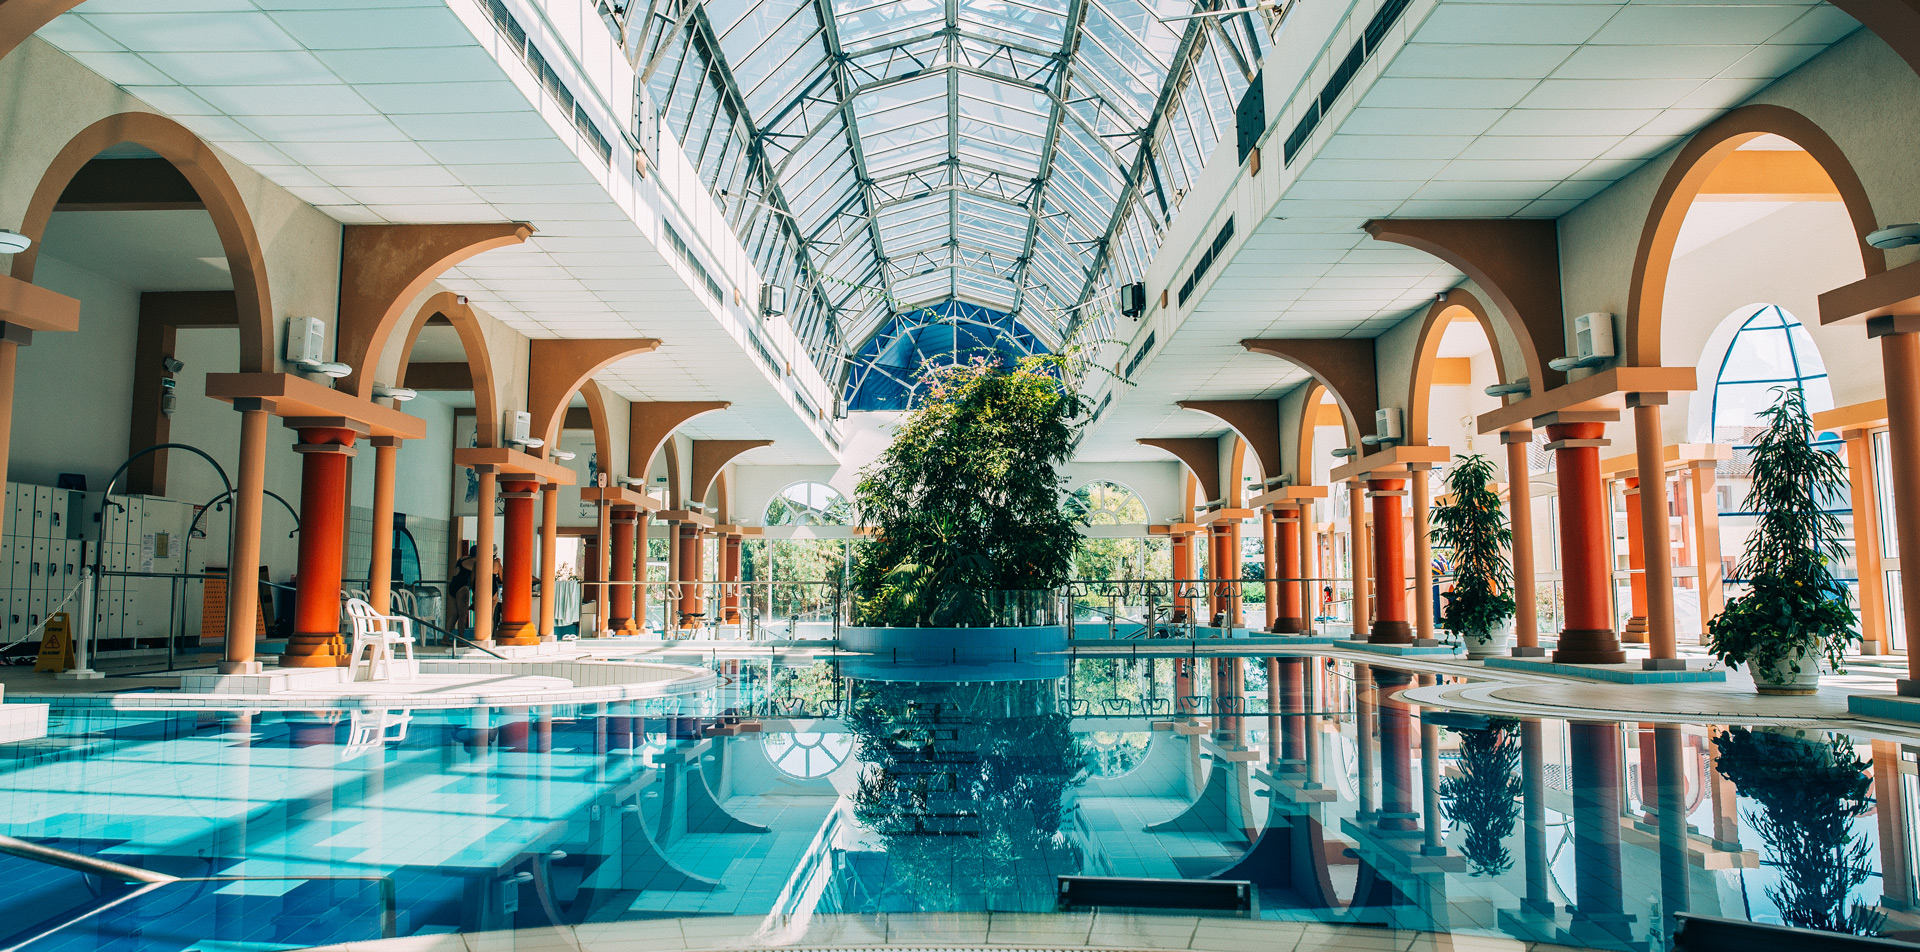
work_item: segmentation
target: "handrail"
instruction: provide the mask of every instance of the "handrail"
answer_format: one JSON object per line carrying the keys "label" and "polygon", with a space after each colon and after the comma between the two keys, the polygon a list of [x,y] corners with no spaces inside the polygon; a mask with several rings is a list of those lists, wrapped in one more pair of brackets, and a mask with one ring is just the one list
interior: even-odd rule
{"label": "handrail", "polygon": [[179,881],[177,877],[28,842],[0,834],[0,853],[87,873],[134,882],[161,884]]}

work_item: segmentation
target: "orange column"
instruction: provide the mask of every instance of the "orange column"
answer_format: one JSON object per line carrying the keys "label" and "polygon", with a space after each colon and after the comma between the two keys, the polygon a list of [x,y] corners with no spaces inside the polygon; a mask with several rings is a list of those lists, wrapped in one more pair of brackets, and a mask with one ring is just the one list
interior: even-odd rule
{"label": "orange column", "polygon": [[1701,621],[1702,641],[1709,622],[1724,609],[1724,586],[1716,479],[1717,461],[1696,461],[1690,465],[1688,481],[1690,493],[1689,505],[1692,515]]}
{"label": "orange column", "polygon": [[1173,576],[1174,594],[1172,622],[1184,623],[1190,616],[1190,604],[1184,593],[1193,574],[1193,564],[1190,537],[1186,532],[1176,529],[1170,533],[1171,555],[1171,572]]}
{"label": "orange column", "polygon": [[1898,680],[1897,691],[1904,696],[1920,696],[1920,333],[1893,333],[1880,336],[1888,411],[1891,496],[1894,500],[1898,558],[1902,559],[1901,592],[1908,661],[1908,678]]}
{"label": "orange column", "polygon": [[1642,542],[1634,548],[1642,550],[1643,585],[1651,657],[1644,664],[1649,667],[1684,668],[1684,663],[1678,659],[1674,596],[1670,509],[1663,449],[1660,405],[1642,400],[1655,399],[1655,394],[1629,395],[1629,402],[1633,404],[1637,462],[1642,493],[1638,501],[1641,518]]}
{"label": "orange column", "polygon": [[473,589],[474,624],[472,642],[489,648],[495,644],[495,613],[493,607],[494,566],[497,543],[495,538],[498,476],[492,465],[476,469],[478,482],[476,549],[478,556]]}
{"label": "orange column", "polygon": [[1528,452],[1532,438],[1531,431],[1503,432],[1499,435],[1506,448],[1506,461],[1510,523],[1513,535],[1511,554],[1515,594],[1516,656],[1539,652],[1531,500],[1531,482]]}
{"label": "orange column", "polygon": [[609,578],[611,582],[603,625],[617,635],[632,635],[637,633],[631,614],[633,600],[631,583],[634,577],[635,509],[619,508],[612,511],[610,525],[611,546]]}
{"label": "orange column", "polygon": [[1872,463],[1870,430],[1853,429],[1842,432],[1846,442],[1850,482],[1856,562],[1860,579],[1859,592],[1859,615],[1863,637],[1862,654],[1883,654],[1890,651],[1886,593],[1885,589],[1877,479]]}
{"label": "orange column", "polygon": [[1412,537],[1413,541],[1414,615],[1418,639],[1423,644],[1436,644],[1434,625],[1434,590],[1429,519],[1430,496],[1428,467],[1416,465],[1410,475]]}
{"label": "orange column", "polygon": [[1352,599],[1351,613],[1353,640],[1368,640],[1373,610],[1371,584],[1373,570],[1372,561],[1372,549],[1367,525],[1365,484],[1360,479],[1349,481],[1349,522]]}
{"label": "orange column", "polygon": [[[356,434],[352,429],[328,427],[302,427],[298,431],[300,441],[293,449],[302,456],[301,530],[299,535],[294,630],[279,661],[282,667],[335,667],[347,664],[347,651],[339,629],[347,483]],[[254,579],[231,579],[230,588],[254,585]]]}
{"label": "orange column", "polygon": [[[644,509],[635,512],[633,572],[632,577],[637,581],[631,590],[631,597],[628,601],[631,611],[633,634],[639,634],[647,632],[647,609],[650,574],[648,564],[649,557],[650,513]],[[663,605],[671,603],[663,600]]]}
{"label": "orange column", "polygon": [[501,481],[505,504],[504,520],[506,536],[503,555],[503,598],[500,627],[495,636],[498,644],[506,646],[538,644],[538,631],[533,621],[532,592],[534,533],[534,500],[539,490],[539,484],[523,476],[511,475]]}
{"label": "orange column", "polygon": [[1278,631],[1280,608],[1280,562],[1277,550],[1279,542],[1276,524],[1276,512],[1272,506],[1263,506],[1260,512],[1262,540],[1264,592],[1266,611],[1268,619],[1267,631]]}
{"label": "orange column", "polygon": [[1631,616],[1619,639],[1624,643],[1647,644],[1647,593],[1645,571],[1646,564],[1643,539],[1643,513],[1639,504],[1640,480],[1637,476],[1624,479],[1628,545],[1628,557]]}
{"label": "orange column", "polygon": [[701,577],[701,563],[700,526],[689,522],[677,524],[678,552],[678,618],[673,627],[681,630],[696,627],[696,620],[690,617],[700,612],[699,581]]}
{"label": "orange column", "polygon": [[391,610],[391,598],[394,497],[399,439],[395,437],[374,437],[369,440],[375,451],[375,472],[372,513],[369,577],[369,602],[377,613],[386,614]]}
{"label": "orange column", "polygon": [[1321,572],[1319,567],[1317,534],[1314,522],[1315,508],[1313,500],[1303,500],[1295,511],[1298,541],[1297,552],[1300,579],[1295,589],[1302,617],[1302,633],[1311,633],[1313,629],[1311,622],[1317,611],[1320,585],[1310,577],[1332,574]]}
{"label": "orange column", "polygon": [[[1298,579],[1307,574],[1303,569],[1301,558],[1301,540],[1302,520],[1306,511],[1304,507],[1296,507],[1277,514],[1269,511],[1277,538],[1277,570],[1281,578]],[[1302,596],[1305,589],[1296,581],[1291,581],[1278,587],[1278,601],[1270,604],[1274,622],[1269,627],[1270,632],[1299,633],[1307,629],[1305,603]]]}
{"label": "orange column", "polygon": [[1403,503],[1407,481],[1403,479],[1370,479],[1365,483],[1373,505],[1373,530],[1372,534],[1374,577],[1379,590],[1375,593],[1376,614],[1367,640],[1371,643],[1410,644],[1414,641],[1408,614],[1406,596],[1406,550],[1403,534]]}
{"label": "orange column", "polygon": [[541,606],[538,623],[540,641],[547,642],[555,640],[555,625],[557,605],[556,579],[557,565],[558,483],[546,483],[541,487],[542,513],[540,532],[541,544],[540,552]]}
{"label": "orange column", "polygon": [[1565,613],[1565,626],[1552,659],[1559,663],[1586,664],[1622,664],[1626,659],[1612,627],[1610,600],[1608,596],[1610,538],[1605,524],[1606,508],[1599,468],[1599,447],[1603,445],[1604,422],[1556,423],[1548,426],[1549,448],[1556,453],[1556,463]]}
{"label": "orange column", "polygon": [[724,595],[723,612],[723,621],[728,624],[738,624],[740,620],[740,586],[743,536],[736,533],[729,533],[724,536],[723,562],[722,567],[723,579],[727,584]]}
{"label": "orange column", "polygon": [[1238,592],[1236,583],[1238,579],[1238,561],[1236,524],[1223,520],[1209,526],[1209,543],[1210,611],[1211,619],[1227,627],[1238,625],[1239,617]]}
{"label": "orange column", "polygon": [[[259,586],[253,583],[259,576],[266,446],[271,410],[258,399],[241,399],[234,404],[241,417],[238,468],[229,561],[225,650],[219,673],[258,673],[262,666],[255,658]],[[249,584],[234,584],[243,578]]]}

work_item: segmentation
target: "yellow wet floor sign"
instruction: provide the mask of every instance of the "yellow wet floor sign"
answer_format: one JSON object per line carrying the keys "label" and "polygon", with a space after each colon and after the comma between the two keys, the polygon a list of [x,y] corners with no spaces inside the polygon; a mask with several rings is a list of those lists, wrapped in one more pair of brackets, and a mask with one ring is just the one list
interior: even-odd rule
{"label": "yellow wet floor sign", "polygon": [[76,661],[68,614],[63,612],[54,614],[46,624],[35,667],[35,672],[56,672],[69,670],[75,667]]}

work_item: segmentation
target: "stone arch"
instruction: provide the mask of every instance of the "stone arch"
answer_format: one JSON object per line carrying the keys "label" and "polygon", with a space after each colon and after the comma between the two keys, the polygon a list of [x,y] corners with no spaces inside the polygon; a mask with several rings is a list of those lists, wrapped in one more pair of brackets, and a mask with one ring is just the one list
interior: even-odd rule
{"label": "stone arch", "polygon": [[1446,327],[1464,312],[1470,315],[1479,323],[1489,342],[1500,383],[1511,382],[1492,318],[1477,297],[1468,291],[1457,288],[1444,293],[1426,312],[1416,349],[1411,390],[1409,395],[1405,425],[1408,445],[1427,445],[1429,438],[1429,407],[1439,347]]}
{"label": "stone arch", "polygon": [[1372,431],[1372,422],[1379,406],[1375,339],[1333,339],[1247,339],[1240,342],[1243,348],[1287,361],[1309,374],[1317,384],[1331,394],[1341,409],[1351,445],[1358,446],[1361,435]]}
{"label": "stone arch", "polygon": [[4,58],[28,37],[60,15],[79,5],[83,0],[8,0],[0,5],[0,58]]}
{"label": "stone arch", "polygon": [[528,408],[532,416],[532,432],[550,445],[557,441],[567,408],[573,396],[596,375],[621,359],[651,352],[661,344],[657,339],[538,339],[530,342],[530,371]]}
{"label": "stone arch", "polygon": [[440,292],[428,298],[421,306],[408,326],[399,354],[395,380],[396,386],[404,386],[409,359],[421,332],[435,315],[443,317],[452,324],[460,338],[471,377],[475,402],[476,438],[480,447],[496,447],[500,410],[494,372],[484,333],[470,307],[451,292]]}
{"label": "stone arch", "polygon": [[1297,485],[1312,485],[1314,473],[1314,448],[1315,432],[1318,425],[1319,410],[1328,389],[1317,381],[1311,381],[1307,385],[1299,430],[1296,466]]}
{"label": "stone arch", "polygon": [[594,440],[594,450],[602,472],[607,470],[608,463],[613,457],[610,417],[607,409],[605,396],[596,381],[588,380],[581,385],[579,392],[585,401],[591,423]]}
{"label": "stone arch", "polygon": [[125,143],[135,144],[162,156],[186,178],[200,198],[219,235],[231,275],[239,335],[239,371],[246,374],[275,370],[273,313],[262,246],[243,197],[212,148],[179,123],[154,113],[128,112],[102,118],[77,133],[52,160],[35,189],[19,228],[33,243],[12,258],[11,276],[31,283],[44,234],[60,196],[80,169],[106,148]]}
{"label": "stone arch", "polygon": [[1867,244],[1866,236],[1879,227],[1863,184],[1840,148],[1824,130],[1796,111],[1778,105],[1758,104],[1736,108],[1691,136],[1677,154],[1655,194],[1636,251],[1623,330],[1623,355],[1626,366],[1660,366],[1664,304],[1675,244],[1688,211],[1717,166],[1742,145],[1766,133],[1780,136],[1803,148],[1823,170],[1839,194],[1855,230],[1864,274],[1869,277],[1886,271],[1884,252]]}

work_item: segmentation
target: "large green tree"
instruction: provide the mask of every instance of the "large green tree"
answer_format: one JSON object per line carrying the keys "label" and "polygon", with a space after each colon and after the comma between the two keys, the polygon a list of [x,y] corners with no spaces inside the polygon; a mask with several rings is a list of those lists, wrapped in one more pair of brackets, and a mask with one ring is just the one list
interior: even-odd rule
{"label": "large green tree", "polygon": [[852,576],[862,623],[892,626],[979,626],[993,623],[1006,593],[1048,590],[1067,581],[1083,517],[1064,501],[1064,479],[1057,467],[1069,459],[1081,425],[1083,400],[1061,383],[1066,358],[1035,355],[1008,366],[984,359],[928,371],[921,402],[903,418],[888,449],[861,474],[854,501],[862,522],[877,532],[860,553]]}

